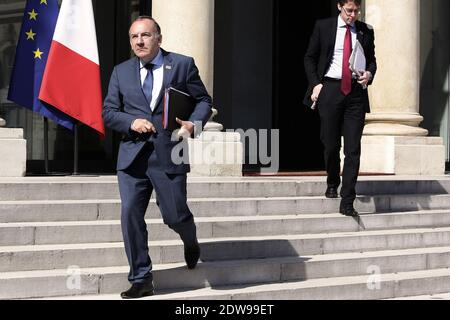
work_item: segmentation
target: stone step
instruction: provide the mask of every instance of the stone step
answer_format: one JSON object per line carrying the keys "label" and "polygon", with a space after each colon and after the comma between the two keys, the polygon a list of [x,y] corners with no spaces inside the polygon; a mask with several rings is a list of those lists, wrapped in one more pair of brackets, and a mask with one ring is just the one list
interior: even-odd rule
{"label": "stone step", "polygon": [[[340,199],[327,199],[323,197],[314,197],[243,198],[192,198],[188,200],[189,207],[196,217],[227,216],[280,215],[301,214],[320,214],[335,213],[339,211]],[[32,201],[0,201],[0,223],[29,222],[80,221],[107,220],[120,220],[120,200],[34,200]],[[368,213],[393,212],[423,210],[450,209],[450,195],[442,195],[418,194],[416,195],[393,195],[359,196],[354,204],[358,211]],[[151,199],[147,214],[148,219],[160,218],[160,213],[155,201]]]}
{"label": "stone step", "polygon": [[[419,295],[438,295],[442,292],[450,292],[450,270],[446,268],[432,270],[382,274],[379,290],[372,284],[368,287],[367,276],[344,277],[317,279],[279,283],[251,285],[210,287],[199,289],[186,289],[175,292],[163,293],[150,297],[142,298],[141,300],[220,300],[228,301],[241,300],[358,300],[372,300],[391,299]],[[62,296],[44,299],[48,300],[121,300],[118,293],[113,294],[105,294],[81,296]]]}
{"label": "stone step", "polygon": [[[287,257],[296,257],[300,255],[325,255],[341,253],[348,253],[371,252],[389,249],[398,250],[405,250],[417,248],[430,248],[447,246],[450,242],[450,228],[429,228],[427,229],[407,229],[352,232],[321,234],[314,234],[266,236],[255,237],[215,238],[200,239],[202,251],[200,260],[207,262]],[[81,268],[103,267],[127,265],[124,249],[122,242],[109,243],[38,245],[0,247],[0,272],[63,269],[75,264]],[[184,259],[182,242],[178,240],[168,240],[166,241],[150,241],[149,245],[151,258],[154,264],[182,263]]]}
{"label": "stone step", "polygon": [[[0,179],[0,201],[29,200],[72,200],[119,199],[117,176],[102,176],[98,177],[35,177]],[[266,177],[258,178],[213,178],[188,178],[188,198],[223,197],[227,198],[240,197],[277,197],[300,196],[323,196],[326,186],[325,177],[270,178]],[[450,194],[450,179],[442,177],[424,179],[419,177],[415,179],[403,177],[361,177],[357,187],[358,193],[366,195],[395,194]]]}
{"label": "stone step", "polygon": [[408,296],[396,298],[388,299],[384,299],[387,300],[411,300],[409,301],[416,300],[426,300],[430,301],[445,300],[450,300],[450,293],[444,293],[440,294],[434,294],[415,296]]}
{"label": "stone step", "polygon": [[[154,265],[154,283],[157,293],[162,294],[169,291],[177,291],[184,288],[197,289],[208,287],[234,286],[259,287],[270,286],[270,283],[280,285],[294,281],[299,286],[294,299],[314,299],[312,294],[323,299],[334,299],[337,292],[335,287],[339,285],[346,296],[339,299],[350,299],[349,292],[357,299],[373,298],[373,291],[378,291],[375,298],[380,299],[394,297],[393,292],[401,292],[401,296],[445,292],[450,291],[450,283],[438,285],[438,291],[429,291],[434,289],[429,281],[434,285],[440,280],[450,280],[450,270],[445,268],[450,261],[450,247],[437,248],[345,254],[252,260],[200,263],[195,270],[188,270],[184,264]],[[0,298],[33,298],[70,295],[117,294],[129,286],[127,279],[128,266],[101,268],[52,270],[4,273],[0,274]],[[251,292],[241,292],[238,298],[249,299],[292,299],[294,292],[287,292],[283,290],[258,290],[253,287]],[[418,282],[402,287],[401,280],[420,280],[421,288],[416,288]],[[391,295],[386,294],[392,289]],[[206,295],[202,298],[211,298]],[[396,273],[401,276],[396,278]],[[317,288],[323,288],[316,292]],[[236,297],[234,292],[232,299]]]}
{"label": "stone step", "polygon": [[[375,214],[363,214],[357,219],[346,217],[340,214],[312,215],[249,216],[237,217],[204,217],[196,218],[197,234],[199,238],[211,238],[257,236],[288,235],[315,233],[350,232],[407,228],[427,228],[450,227],[450,210],[435,210],[433,211],[424,211],[397,213]],[[122,241],[121,225],[119,220],[105,221],[56,222],[0,223],[0,246],[91,243],[102,242],[118,242]],[[150,219],[146,221],[149,232],[149,240],[170,240],[179,239],[178,235],[166,226],[161,219]]]}
{"label": "stone step", "polygon": [[[359,300],[411,300],[415,297],[419,299],[430,297],[441,297],[448,298],[448,294],[439,292],[449,292],[449,269],[438,269],[436,270],[418,271],[383,275],[380,289],[370,290],[367,285],[367,276],[362,276],[339,278],[317,279],[282,283],[262,284],[251,286],[236,286],[210,287],[199,289],[186,289],[175,292],[161,293],[151,297],[145,297],[140,300],[223,300],[225,304],[231,304],[235,300]],[[46,300],[121,300],[119,294],[109,294],[88,295],[80,296],[63,296],[42,298]],[[425,295],[414,296],[418,292]],[[220,311],[215,310],[215,314]]]}

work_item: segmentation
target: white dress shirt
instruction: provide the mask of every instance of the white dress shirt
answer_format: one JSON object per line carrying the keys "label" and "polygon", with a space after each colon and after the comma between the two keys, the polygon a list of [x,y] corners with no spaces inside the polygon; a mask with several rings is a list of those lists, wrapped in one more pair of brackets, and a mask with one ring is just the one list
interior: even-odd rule
{"label": "white dress shirt", "polygon": [[[333,57],[332,62],[328,70],[324,76],[335,79],[342,79],[342,65],[343,59],[344,43],[345,37],[347,30],[345,21],[342,18],[340,14],[338,17],[338,23],[336,39]],[[350,27],[352,38],[352,48],[354,49],[357,38],[356,28],[354,23]]]}
{"label": "white dress shirt", "polygon": [[[157,55],[151,62],[154,66],[153,67],[153,81],[152,100],[150,103],[150,107],[152,111],[155,109],[158,96],[159,96],[161,89],[163,85],[163,80],[164,60],[160,49]],[[144,66],[143,62],[140,60],[140,68],[141,86],[142,86],[147,75],[148,71]]]}

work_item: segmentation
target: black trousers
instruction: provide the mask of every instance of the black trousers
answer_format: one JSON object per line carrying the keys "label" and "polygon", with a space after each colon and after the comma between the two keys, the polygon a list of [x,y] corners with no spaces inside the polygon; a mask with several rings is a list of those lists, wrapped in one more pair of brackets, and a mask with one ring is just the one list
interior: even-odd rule
{"label": "black trousers", "polygon": [[165,173],[160,164],[153,146],[149,143],[143,149],[131,166],[126,171],[118,171],[118,178],[121,201],[121,224],[126,254],[131,268],[127,279],[132,283],[139,283],[152,278],[152,262],[149,254],[147,225],[144,219],[153,189],[156,193],[156,202],[161,212],[164,223],[177,233],[185,245],[192,246],[197,243],[196,228],[193,216],[187,204],[186,174],[172,175]]}
{"label": "black trousers", "polygon": [[321,120],[321,139],[325,149],[324,154],[327,173],[328,177],[327,182],[329,186],[338,188],[341,182],[340,175],[340,157],[341,143],[342,135],[344,138],[344,152],[345,158],[342,178],[341,199],[342,197],[341,206],[352,205],[356,197],[356,185],[360,167],[361,145],[361,140],[365,122],[366,113],[363,101],[363,87],[354,80],[352,84],[352,91],[348,96],[344,96],[340,91],[341,81],[333,79],[325,78],[318,102],[318,108]]}

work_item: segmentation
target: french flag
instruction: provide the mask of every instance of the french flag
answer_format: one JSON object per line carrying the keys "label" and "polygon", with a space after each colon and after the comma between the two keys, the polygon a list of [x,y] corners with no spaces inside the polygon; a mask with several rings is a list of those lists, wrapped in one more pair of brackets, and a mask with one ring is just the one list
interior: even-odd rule
{"label": "french flag", "polygon": [[92,4],[92,0],[63,0],[60,10],[39,95],[39,99],[49,104],[75,119],[97,131],[103,139],[105,131],[102,115],[102,98],[100,72],[95,23]]}

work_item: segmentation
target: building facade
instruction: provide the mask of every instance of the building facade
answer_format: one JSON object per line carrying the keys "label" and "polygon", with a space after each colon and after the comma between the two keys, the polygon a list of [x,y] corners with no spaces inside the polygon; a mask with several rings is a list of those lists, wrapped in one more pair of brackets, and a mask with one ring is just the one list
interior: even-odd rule
{"label": "building facade", "polygon": [[[163,48],[193,56],[198,65],[203,79],[214,99],[214,105],[219,113],[215,119],[227,129],[280,129],[280,171],[300,171],[323,170],[322,146],[319,138],[320,124],[318,114],[301,104],[307,83],[303,68],[303,57],[316,19],[337,15],[336,0],[324,0],[298,3],[290,1],[272,0],[93,0],[99,50],[103,92],[105,96],[112,67],[131,56],[128,39],[128,28],[131,21],[140,14],[152,15],[161,24],[163,36]],[[385,145],[388,137],[398,136],[414,138],[439,137],[444,140],[428,140],[421,142],[434,156],[450,160],[449,66],[450,6],[448,0],[365,0],[361,19],[374,26],[375,31],[379,72],[370,93],[373,113],[368,116],[366,129],[367,145],[372,146],[375,138]],[[6,126],[24,128],[27,145],[27,172],[38,173],[43,170],[43,121],[41,117],[7,101],[6,97],[14,50],[26,1],[0,0],[0,117],[6,120]],[[91,129],[80,127],[79,162],[81,173],[113,173],[120,136],[109,131],[102,142]],[[49,130],[49,156],[52,170],[70,171],[73,165],[73,133],[51,123]],[[246,165],[244,170],[254,170],[254,166]]]}

